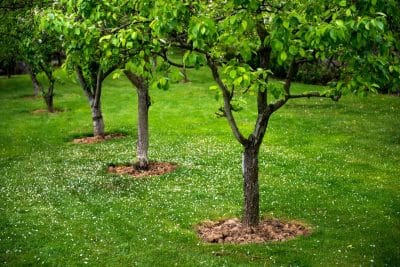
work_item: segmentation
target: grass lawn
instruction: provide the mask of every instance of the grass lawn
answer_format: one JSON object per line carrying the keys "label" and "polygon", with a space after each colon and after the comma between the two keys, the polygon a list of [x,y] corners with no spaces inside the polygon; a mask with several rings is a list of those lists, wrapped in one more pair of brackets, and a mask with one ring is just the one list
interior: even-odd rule
{"label": "grass lawn", "polygon": [[[135,160],[136,122],[136,94],[127,79],[106,80],[103,96],[103,110],[107,132],[126,132],[126,138],[90,145],[70,143],[73,138],[91,133],[91,115],[86,99],[78,85],[61,73],[62,84],[56,83],[55,107],[64,111],[53,114],[43,113],[31,114],[35,109],[44,108],[43,100],[26,97],[34,91],[27,76],[16,76],[12,79],[0,78],[0,265],[15,266],[25,265],[160,266],[361,266],[400,266],[400,98],[380,95],[365,97],[346,96],[337,103],[327,100],[314,99],[294,100],[273,115],[260,154],[261,216],[300,221],[312,227],[313,233],[309,236],[278,243],[239,245],[202,244],[196,235],[195,225],[203,221],[240,216],[242,205],[241,148],[234,139],[224,118],[217,118],[214,114],[219,105],[209,87],[213,83],[207,70],[189,72],[190,84],[174,84],[169,91],[151,91],[153,103],[150,110],[150,156],[151,160],[175,162],[180,166],[174,173],[134,181],[131,177],[107,174],[105,170],[109,163],[125,163]],[[250,96],[248,110],[237,114],[244,132],[250,133],[256,115]],[[295,83],[294,88],[308,87],[320,88]]]}

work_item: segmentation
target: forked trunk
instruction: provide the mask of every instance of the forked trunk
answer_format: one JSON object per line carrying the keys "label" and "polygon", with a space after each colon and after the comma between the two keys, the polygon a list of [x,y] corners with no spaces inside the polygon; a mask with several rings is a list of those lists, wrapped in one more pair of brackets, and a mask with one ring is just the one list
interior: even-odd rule
{"label": "forked trunk", "polygon": [[244,182],[243,186],[244,192],[244,208],[242,222],[245,227],[254,227],[258,226],[259,222],[259,194],[258,171],[258,154],[259,148],[250,145],[245,148],[243,155],[242,169]]}
{"label": "forked trunk", "polygon": [[97,64],[93,64],[92,69],[97,70],[91,72],[85,77],[84,73],[81,67],[77,67],[77,76],[81,86],[89,101],[90,106],[92,114],[93,130],[93,136],[105,136],[105,128],[101,108],[101,103],[102,83],[104,79],[114,69],[110,69],[105,75],[101,70]]}
{"label": "forked trunk", "polygon": [[137,87],[138,101],[138,134],[137,151],[138,167],[141,169],[148,169],[149,162],[148,157],[149,136],[148,123],[148,111],[150,104],[150,99],[147,86]]}
{"label": "forked trunk", "polygon": [[45,101],[48,111],[52,113],[55,111],[53,102],[54,94],[54,85],[55,81],[51,76],[49,79],[50,84],[48,89],[46,93],[44,93],[43,97]]}
{"label": "forked trunk", "polygon": [[104,123],[103,119],[102,114],[100,103],[97,104],[99,105],[91,105],[92,118],[93,124],[93,132],[94,136],[104,136],[105,134],[104,127]]}
{"label": "forked trunk", "polygon": [[38,80],[36,75],[29,66],[26,68],[31,78],[31,79],[33,86],[34,92],[34,96],[38,96],[39,92],[42,90],[41,87],[41,86]]}

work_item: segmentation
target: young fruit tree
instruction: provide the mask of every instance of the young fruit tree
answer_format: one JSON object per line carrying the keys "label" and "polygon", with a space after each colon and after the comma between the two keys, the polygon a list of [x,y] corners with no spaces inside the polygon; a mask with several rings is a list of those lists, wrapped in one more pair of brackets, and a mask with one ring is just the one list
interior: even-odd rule
{"label": "young fruit tree", "polygon": [[[7,62],[14,64],[18,61],[23,61],[32,81],[35,97],[41,92],[47,106],[48,112],[54,112],[53,100],[55,79],[54,74],[55,69],[51,63],[53,55],[61,50],[61,42],[57,37],[40,30],[38,21],[35,17],[48,3],[37,1],[23,2],[25,1],[3,1],[0,6],[0,32],[3,37],[0,42],[0,65],[7,65]],[[45,84],[41,80],[37,78],[38,74],[44,74]]]}
{"label": "young fruit tree", "polygon": [[155,87],[159,89],[168,89],[168,80],[162,76],[157,78],[157,73],[162,74],[160,71],[164,65],[159,63],[158,68],[154,69],[153,66],[155,54],[160,50],[160,45],[158,40],[153,38],[152,32],[150,26],[154,1],[133,1],[122,4],[116,0],[112,1],[108,1],[107,5],[113,6],[113,9],[109,11],[108,16],[120,18],[119,24],[110,27],[100,39],[100,45],[107,58],[111,58],[120,62],[119,68],[124,74],[136,89],[137,95],[137,118],[138,126],[136,154],[137,161],[134,165],[135,169],[145,170],[149,168],[149,159],[148,155],[149,145],[149,110],[151,103],[149,91],[151,87]]}
{"label": "young fruit tree", "polygon": [[137,156],[137,162],[134,166],[138,169],[145,170],[149,167],[148,151],[149,145],[149,136],[148,113],[151,102],[149,91],[149,85],[153,77],[151,59],[155,44],[152,38],[151,31],[149,27],[150,21],[150,12],[152,5],[152,1],[142,1],[128,2],[122,5],[119,1],[108,1],[110,5],[114,6],[109,15],[115,17],[121,18],[120,22],[112,28],[100,39],[100,43],[107,57],[112,58],[120,58],[121,63],[120,68],[124,74],[136,89],[138,102],[137,110],[138,108],[137,119],[138,123]]}
{"label": "young fruit tree", "polygon": [[[156,10],[157,14],[151,28],[163,39],[168,40],[169,45],[187,49],[191,54],[186,58],[204,59],[204,63],[209,67],[223,101],[223,114],[226,118],[234,136],[243,148],[242,165],[244,200],[242,223],[247,227],[256,227],[260,221],[259,200],[258,161],[260,147],[263,141],[271,116],[289,101],[301,98],[327,98],[337,102],[344,91],[366,92],[375,90],[379,85],[356,64],[373,61],[376,66],[387,68],[382,60],[388,58],[393,44],[387,30],[385,14],[379,12],[379,1],[374,0],[368,1],[376,7],[373,12],[367,11],[360,12],[357,5],[345,0],[325,1],[300,1],[296,0],[284,1],[245,0],[223,1],[185,1],[169,0],[159,2]],[[331,57],[337,59],[345,67],[339,80],[327,91],[292,92],[291,88],[292,80],[301,64],[314,60],[325,60]],[[237,99],[247,93],[256,94],[257,116],[251,134],[246,137],[242,132],[233,112],[237,109]],[[281,65],[286,71],[286,77],[281,86],[270,82],[272,63]]]}
{"label": "young fruit tree", "polygon": [[[35,91],[40,91],[46,104],[48,111],[53,112],[55,111],[53,102],[54,96],[54,87],[56,80],[54,73],[56,69],[52,62],[53,56],[61,50],[61,42],[56,35],[42,31],[39,27],[39,23],[35,16],[41,12],[38,8],[33,8],[25,13],[26,17],[21,19],[25,24],[26,29],[24,37],[22,38],[21,49],[21,57],[27,65],[28,72],[30,75]],[[39,73],[43,73],[47,80],[47,85],[45,89],[45,83],[41,83],[37,77]]]}
{"label": "young fruit tree", "polygon": [[60,1],[42,15],[41,25],[43,30],[54,32],[62,39],[64,48],[66,52],[66,66],[69,72],[76,72],[78,80],[88,100],[91,110],[94,136],[105,136],[105,129],[101,105],[102,83],[121,64],[119,58],[109,57],[100,45],[100,39],[107,34],[109,29],[115,27],[120,23],[119,18],[109,15],[113,7],[107,3],[96,3],[92,1]]}

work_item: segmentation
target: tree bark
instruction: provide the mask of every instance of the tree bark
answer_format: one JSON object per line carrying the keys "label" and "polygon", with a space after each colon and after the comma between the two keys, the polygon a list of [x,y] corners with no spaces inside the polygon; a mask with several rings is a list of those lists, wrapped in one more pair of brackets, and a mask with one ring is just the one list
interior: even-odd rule
{"label": "tree bark", "polygon": [[47,108],[50,113],[54,113],[55,109],[54,108],[53,99],[53,95],[47,95],[44,97],[45,101],[45,102],[47,106]]}
{"label": "tree bark", "polygon": [[[46,93],[43,91],[43,97],[45,101],[48,111],[52,113],[55,111],[53,102],[54,94],[54,88],[55,80],[53,76],[53,72],[50,68],[49,70],[46,70],[45,73],[47,77],[49,82],[49,86]],[[41,89],[43,90],[43,88]]]}
{"label": "tree bark", "polygon": [[181,82],[183,83],[187,83],[191,81],[188,79],[187,70],[184,66],[182,69],[181,67],[181,72],[183,76],[183,80]]}
{"label": "tree bark", "polygon": [[150,98],[148,92],[148,86],[144,86],[140,88],[137,88],[138,98],[138,132],[137,153],[138,165],[140,169],[148,169],[149,162],[148,157],[149,138],[148,119],[148,111],[150,104]]}
{"label": "tree bark", "polygon": [[96,84],[95,87],[93,91],[94,92],[93,96],[94,96],[93,100],[91,103],[92,116],[93,124],[93,128],[94,136],[103,136],[105,135],[104,122],[102,114],[101,105],[102,84],[103,80],[104,79],[102,69],[101,71],[100,66],[95,77]]}
{"label": "tree bark", "polygon": [[[105,136],[105,129],[104,122],[102,114],[101,105],[101,99],[102,83],[105,76],[99,69],[96,76],[94,73],[90,73],[92,81],[92,83],[88,82],[83,72],[82,68],[78,67],[76,70],[78,79],[82,88],[88,99],[90,106],[92,115],[93,129],[93,136]],[[93,86],[94,81],[97,83]]]}
{"label": "tree bark", "polygon": [[100,103],[98,103],[98,105],[91,104],[91,108],[93,125],[93,135],[96,136],[103,136],[105,135],[104,124]]}
{"label": "tree bark", "polygon": [[245,148],[243,155],[242,167],[243,177],[244,202],[244,206],[242,222],[245,227],[254,227],[258,226],[259,222],[259,194],[258,171],[258,154],[259,150],[258,147],[252,145]]}
{"label": "tree bark", "polygon": [[128,70],[123,71],[127,77],[136,88],[137,93],[138,97],[138,129],[137,152],[137,159],[138,161],[136,165],[138,168],[143,170],[148,169],[149,165],[148,155],[149,141],[148,113],[149,108],[151,104],[151,100],[149,95],[149,91],[148,84],[146,79]]}
{"label": "tree bark", "polygon": [[38,80],[37,81],[37,77],[36,75],[30,67],[31,66],[27,66],[27,68],[26,68],[31,78],[31,79],[33,86],[34,92],[34,96],[38,96],[38,95],[41,90],[41,86]]}

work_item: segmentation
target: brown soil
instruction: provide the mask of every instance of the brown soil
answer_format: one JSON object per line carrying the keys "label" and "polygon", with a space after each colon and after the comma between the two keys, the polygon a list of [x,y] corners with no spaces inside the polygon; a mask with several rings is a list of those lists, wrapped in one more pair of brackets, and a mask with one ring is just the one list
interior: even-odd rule
{"label": "brown soil", "polygon": [[26,95],[21,97],[24,99],[30,99],[34,100],[38,99],[42,99],[42,98],[39,94],[38,96],[32,95]]}
{"label": "brown soil", "polygon": [[62,112],[64,110],[59,109],[55,109],[54,112],[50,113],[52,112],[50,112],[46,109],[38,109],[31,112],[33,114],[38,114],[49,113],[49,114]]}
{"label": "brown soil", "polygon": [[235,218],[214,222],[211,221],[200,224],[197,228],[198,234],[203,241],[209,243],[233,243],[237,244],[258,243],[262,243],[270,241],[283,241],[295,238],[296,236],[307,235],[311,233],[310,229],[303,225],[296,222],[283,222],[273,219],[268,219],[261,222],[257,228],[247,228],[243,227],[239,219]]}
{"label": "brown soil", "polygon": [[155,176],[164,174],[169,173],[175,170],[177,166],[175,164],[166,162],[151,162],[150,161],[148,170],[141,170],[137,169],[135,165],[122,165],[118,166],[112,165],[108,167],[108,172],[111,173],[124,174],[128,174],[134,177],[138,178],[148,176]]}
{"label": "brown soil", "polygon": [[117,139],[125,137],[125,135],[120,133],[112,133],[114,134],[110,134],[102,136],[92,136],[80,138],[77,138],[73,140],[73,143],[80,144],[90,144],[97,143],[112,139]]}

